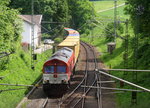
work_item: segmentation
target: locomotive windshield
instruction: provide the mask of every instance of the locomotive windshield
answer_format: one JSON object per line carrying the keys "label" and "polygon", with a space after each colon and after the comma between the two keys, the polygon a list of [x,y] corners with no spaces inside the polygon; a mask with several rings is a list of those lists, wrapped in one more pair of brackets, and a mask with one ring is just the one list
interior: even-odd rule
{"label": "locomotive windshield", "polygon": [[66,71],[66,66],[57,66],[57,72],[60,73],[65,73]]}
{"label": "locomotive windshield", "polygon": [[54,66],[45,66],[45,69],[44,69],[46,73],[54,73]]}

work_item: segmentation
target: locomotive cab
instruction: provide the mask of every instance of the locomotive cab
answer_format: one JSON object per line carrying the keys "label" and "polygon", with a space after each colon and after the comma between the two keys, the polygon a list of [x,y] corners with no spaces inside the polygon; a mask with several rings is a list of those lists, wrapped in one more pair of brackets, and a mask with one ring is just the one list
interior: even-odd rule
{"label": "locomotive cab", "polygon": [[74,62],[73,62],[75,58],[74,55],[73,50],[63,47],[65,48],[63,48],[59,50],[53,55],[51,59],[46,62],[45,63],[43,67],[43,84],[68,84],[70,79],[70,75],[71,76],[74,65]]}
{"label": "locomotive cab", "polygon": [[67,84],[67,80],[69,79],[69,72],[66,70],[68,70],[66,64],[65,63],[61,63],[61,61],[59,61],[55,60],[55,62],[50,64],[51,65],[48,65],[44,66],[43,72],[44,70],[43,79],[43,83],[46,84],[44,83],[55,84],[59,84],[64,83],[62,84]]}

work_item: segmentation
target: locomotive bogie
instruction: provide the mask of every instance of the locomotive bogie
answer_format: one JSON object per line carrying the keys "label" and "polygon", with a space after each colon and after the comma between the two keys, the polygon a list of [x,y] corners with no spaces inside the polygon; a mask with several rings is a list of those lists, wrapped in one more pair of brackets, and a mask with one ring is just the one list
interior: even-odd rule
{"label": "locomotive bogie", "polygon": [[43,84],[43,89],[46,95],[51,96],[49,97],[53,96],[56,97],[57,96],[61,97],[63,94],[67,92],[69,86],[67,85],[69,84],[52,84],[46,83],[48,84]]}

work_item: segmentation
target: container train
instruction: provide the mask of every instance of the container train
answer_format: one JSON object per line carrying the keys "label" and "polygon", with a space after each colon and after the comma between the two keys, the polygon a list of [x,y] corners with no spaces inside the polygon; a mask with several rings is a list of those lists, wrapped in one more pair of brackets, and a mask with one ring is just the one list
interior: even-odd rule
{"label": "container train", "polygon": [[57,46],[57,51],[44,63],[43,68],[43,89],[46,94],[52,94],[57,91],[58,93],[62,92],[61,93],[65,92],[68,88],[70,84],[71,75],[73,75],[73,71],[79,54],[80,42],[80,37],[79,33],[75,30],[68,28],[63,28],[68,32],[68,36]]}

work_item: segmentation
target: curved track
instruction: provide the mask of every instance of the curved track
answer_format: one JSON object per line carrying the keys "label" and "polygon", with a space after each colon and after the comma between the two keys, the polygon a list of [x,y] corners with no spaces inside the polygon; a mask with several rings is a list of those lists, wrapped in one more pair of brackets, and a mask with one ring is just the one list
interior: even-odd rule
{"label": "curved track", "polygon": [[[26,108],[36,107],[37,108],[50,108],[48,107],[55,108],[111,108],[115,108],[114,105],[111,105],[115,102],[113,100],[112,102],[112,104],[108,104],[107,106],[108,101],[110,101],[109,98],[102,98],[102,93],[103,91],[99,88],[103,85],[101,83],[97,83],[97,82],[101,82],[101,80],[110,80],[106,78],[104,78],[99,74],[95,73],[95,69],[102,64],[97,64],[100,62],[98,62],[96,57],[97,55],[97,53],[95,53],[95,48],[90,45],[83,42],[81,42],[80,54],[76,68],[76,72],[75,72],[73,77],[71,80],[71,87],[68,91],[63,97],[47,98],[47,97],[43,92],[42,87],[40,87],[34,91],[28,99],[27,103]],[[93,86],[100,87],[95,89],[94,89],[87,86]]]}
{"label": "curved track", "polygon": [[[98,68],[95,52],[92,46],[89,45],[83,42],[81,42],[82,48],[81,47],[82,52],[84,49],[85,53],[86,54],[84,54],[86,58],[85,75],[82,81],[77,87],[74,91],[72,91],[71,95],[68,95],[67,98],[64,99],[60,105],[61,107],[74,108],[78,107],[82,108],[86,107],[84,108],[89,108],[93,107],[96,108],[100,108],[101,104],[100,103],[102,102],[98,102],[101,100],[99,95],[99,91],[95,89],[90,88],[82,87],[84,85],[85,86],[99,86],[99,84],[97,84],[98,77],[96,73],[94,72],[95,68]],[[81,85],[82,83],[82,86]]]}

